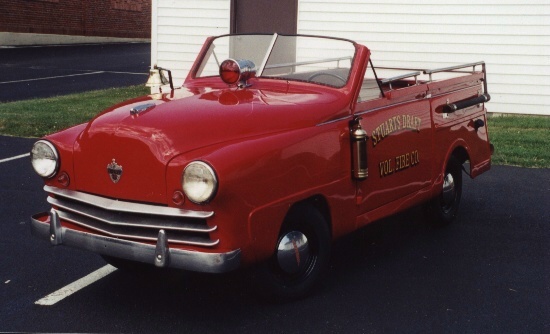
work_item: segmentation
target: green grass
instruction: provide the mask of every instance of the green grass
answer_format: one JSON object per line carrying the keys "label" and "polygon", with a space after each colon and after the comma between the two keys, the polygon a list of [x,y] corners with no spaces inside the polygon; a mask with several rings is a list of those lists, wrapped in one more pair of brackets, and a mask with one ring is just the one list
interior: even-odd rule
{"label": "green grass", "polygon": [[67,95],[55,97],[35,99],[4,103],[0,104],[0,134],[23,137],[40,137],[80,123],[86,122],[101,111],[115,104],[134,97],[149,94],[151,89],[141,85],[121,88],[114,88]]}
{"label": "green grass", "polygon": [[489,136],[491,141],[495,147],[495,152],[492,158],[492,163],[498,165],[511,165],[527,167],[550,168],[550,117],[542,116],[504,116],[502,117],[489,117],[488,122]]}
{"label": "green grass", "polygon": [[[150,90],[144,86],[132,86],[130,87],[109,89],[56,97],[12,102],[0,104],[0,134],[23,137],[39,137],[87,121],[104,109],[115,104],[134,97],[148,94]],[[550,117],[542,116],[510,116],[488,118],[489,136],[495,147],[495,152],[492,158],[494,165],[512,165],[526,167],[550,168]]]}

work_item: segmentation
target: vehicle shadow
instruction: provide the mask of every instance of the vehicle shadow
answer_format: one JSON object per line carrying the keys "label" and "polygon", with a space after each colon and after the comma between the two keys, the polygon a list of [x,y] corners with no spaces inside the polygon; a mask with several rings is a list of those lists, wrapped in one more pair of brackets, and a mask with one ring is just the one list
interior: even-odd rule
{"label": "vehicle shadow", "polygon": [[[295,317],[303,307],[319,309],[318,316],[327,313],[326,307],[344,302],[360,303],[361,297],[370,300],[374,304],[381,303],[392,289],[388,279],[412,274],[400,270],[400,265],[410,257],[410,253],[423,253],[418,248],[434,234],[447,233],[428,226],[425,222],[420,208],[414,208],[405,212],[369,225],[335,242],[332,249],[331,267],[319,287],[312,295],[300,300],[283,303],[270,303],[258,298],[251,287],[252,283],[246,270],[241,270],[222,275],[204,274],[165,270],[133,274],[117,271],[95,286],[94,304],[100,304],[105,309],[111,308],[131,312],[136,319],[141,319],[148,323],[142,325],[147,327],[152,318],[159,330],[166,324],[179,324],[187,328],[196,326],[206,330],[256,328],[258,324],[275,315],[283,314],[287,317]],[[243,316],[247,319],[247,325],[243,327]],[[399,292],[399,286],[397,292],[407,295],[407,291]]]}

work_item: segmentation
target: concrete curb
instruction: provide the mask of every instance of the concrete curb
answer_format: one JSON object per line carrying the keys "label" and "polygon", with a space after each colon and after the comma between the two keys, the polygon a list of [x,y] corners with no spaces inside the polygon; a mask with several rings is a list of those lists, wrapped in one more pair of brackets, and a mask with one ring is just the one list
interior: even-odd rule
{"label": "concrete curb", "polygon": [[107,37],[85,36],[64,35],[48,34],[13,33],[11,32],[0,32],[0,47],[11,46],[24,46],[47,45],[74,44],[99,43],[110,43],[133,42],[150,42],[150,39],[136,38],[125,38]]}

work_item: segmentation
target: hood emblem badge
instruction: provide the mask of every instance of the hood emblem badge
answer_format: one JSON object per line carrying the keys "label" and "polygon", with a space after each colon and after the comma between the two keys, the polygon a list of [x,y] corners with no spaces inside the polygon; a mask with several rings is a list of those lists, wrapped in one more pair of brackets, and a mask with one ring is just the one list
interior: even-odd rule
{"label": "hood emblem badge", "polygon": [[123,171],[122,166],[117,164],[114,158],[111,163],[107,165],[107,171],[112,182],[116,184],[120,179]]}

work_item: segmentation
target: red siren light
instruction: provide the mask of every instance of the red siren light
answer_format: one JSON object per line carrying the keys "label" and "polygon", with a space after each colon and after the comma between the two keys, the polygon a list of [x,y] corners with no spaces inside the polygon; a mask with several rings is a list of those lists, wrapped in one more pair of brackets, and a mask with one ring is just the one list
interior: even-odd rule
{"label": "red siren light", "polygon": [[241,87],[247,86],[247,80],[255,76],[256,70],[255,65],[252,61],[248,60],[241,60],[227,59],[222,62],[219,69],[219,73],[222,80],[226,83],[230,85],[236,84]]}

